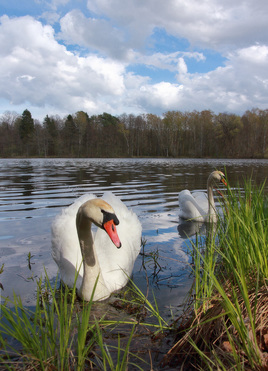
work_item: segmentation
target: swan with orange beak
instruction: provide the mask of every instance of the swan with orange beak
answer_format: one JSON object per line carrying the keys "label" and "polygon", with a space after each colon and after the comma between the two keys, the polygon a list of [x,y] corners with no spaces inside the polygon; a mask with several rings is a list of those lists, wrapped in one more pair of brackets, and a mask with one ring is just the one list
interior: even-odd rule
{"label": "swan with orange beak", "polygon": [[227,182],[224,173],[220,171],[214,171],[208,176],[207,187],[207,193],[203,192],[192,192],[192,193],[188,190],[184,190],[179,193],[179,216],[184,219],[196,221],[207,222],[217,222],[217,213],[213,193],[213,188],[216,188],[222,197],[223,196],[221,192],[215,187],[221,183],[227,186]]}
{"label": "swan with orange beak", "polygon": [[[134,263],[139,253],[141,245],[141,225],[136,214],[126,208],[120,199],[109,192],[105,194],[102,199],[89,195],[83,196],[72,205],[64,210],[55,220],[52,227],[52,255],[59,267],[61,278],[64,283],[72,287],[75,282],[75,276],[78,271],[78,277],[76,283],[79,297],[87,301],[92,300],[96,301],[103,300],[109,297],[111,293],[124,287],[132,273]],[[91,224],[97,225],[97,232],[93,233]]]}

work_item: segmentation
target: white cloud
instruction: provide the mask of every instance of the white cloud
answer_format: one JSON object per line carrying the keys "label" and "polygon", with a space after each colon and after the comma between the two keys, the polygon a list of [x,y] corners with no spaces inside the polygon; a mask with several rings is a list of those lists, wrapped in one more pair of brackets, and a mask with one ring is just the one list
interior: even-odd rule
{"label": "white cloud", "polygon": [[187,75],[187,66],[183,58],[179,58],[178,63],[178,69],[179,75],[184,76],[186,73]]}
{"label": "white cloud", "polygon": [[39,18],[42,19],[46,20],[46,22],[50,25],[52,25],[59,21],[60,17],[60,16],[57,12],[51,11],[46,11],[44,12],[43,12]]}
{"label": "white cloud", "polygon": [[[41,106],[46,105],[58,107],[60,111],[64,110],[68,112],[91,107],[100,109],[103,107],[110,108],[108,103],[110,95],[115,97],[124,93],[124,83],[123,79],[124,67],[121,63],[108,59],[101,58],[96,56],[80,57],[68,52],[65,47],[57,43],[53,34],[53,29],[49,26],[43,26],[37,21],[30,17],[26,17],[11,19],[2,16],[0,30],[0,53],[1,57],[0,62],[0,84],[6,88],[0,90],[0,97],[18,105],[29,101],[32,105]],[[5,35],[10,35],[9,41],[5,39]]]}
{"label": "white cloud", "polygon": [[[137,9],[137,0],[127,0],[123,3],[119,0],[88,0],[88,11],[85,15],[79,7],[80,2],[75,2],[64,0],[53,0],[47,14],[42,8],[42,23],[30,16],[16,17],[1,16],[0,21],[0,83],[2,88],[0,92],[1,108],[6,101],[9,110],[12,104],[13,110],[26,104],[30,111],[42,107],[42,112],[65,114],[83,110],[91,114],[109,112],[113,114],[150,112],[160,114],[167,110],[178,110],[211,109],[215,111],[232,111],[240,113],[253,107],[267,108],[268,94],[268,24],[266,18],[268,7],[266,0],[231,1],[209,0],[201,2],[197,0],[149,0],[140,2]],[[172,51],[162,43],[162,50],[155,50],[151,37],[156,27],[165,30],[166,34],[179,39],[186,38],[191,44],[187,50],[180,50],[179,46]],[[225,65],[218,67],[208,68],[209,72],[193,72],[193,64],[206,63],[206,48],[217,50],[226,58]],[[161,71],[167,72],[174,78],[153,80],[153,75]],[[149,76],[148,69],[138,73],[145,64],[152,72]],[[62,28],[58,34],[54,29],[52,24]],[[68,7],[64,14],[63,10],[64,6]],[[199,46],[195,51],[194,45]]]}
{"label": "white cloud", "polygon": [[103,19],[86,18],[80,10],[73,10],[65,15],[60,21],[61,27],[61,32],[59,36],[67,43],[72,44],[77,44],[90,50],[98,51],[103,54],[119,59],[125,52],[122,44],[123,42],[123,34],[116,28],[111,26],[109,22]]}
{"label": "white cloud", "polygon": [[68,4],[71,0],[52,0],[49,2],[48,0],[47,3],[49,4],[52,9],[57,10],[59,6]]}
{"label": "white cloud", "polygon": [[268,3],[266,0],[245,0],[235,1],[209,0],[205,1],[193,0],[189,1],[183,0],[148,0],[137,4],[137,0],[125,0],[122,7],[122,0],[88,0],[88,8],[101,16],[105,15],[109,19],[111,23],[116,23],[122,29],[127,29],[129,34],[129,46],[135,49],[135,45],[140,45],[150,34],[155,27],[162,27],[169,33],[180,38],[184,37],[188,39],[192,45],[196,45],[217,50],[226,50],[227,47],[232,48],[242,47],[257,42],[266,43],[268,40],[268,25],[267,21]]}
{"label": "white cloud", "polygon": [[167,82],[163,82],[152,85],[145,85],[141,86],[140,91],[139,102],[143,101],[147,106],[148,112],[151,108],[153,112],[158,107],[163,111],[171,109],[170,107],[178,106],[180,98],[180,92],[182,91],[183,87],[179,85],[172,84]]}
{"label": "white cloud", "polygon": [[[266,108],[268,96],[267,86],[268,76],[267,66],[268,62],[268,47],[263,45],[256,45],[241,49],[228,55],[228,60],[225,67],[220,67],[215,70],[205,74],[189,74],[179,75],[180,81],[185,89],[183,96],[181,96],[180,101],[183,105],[193,109],[193,100],[195,97],[195,105],[197,109],[213,107],[216,111],[242,112],[253,107],[254,105],[260,108]],[[256,99],[257,95],[260,98]]]}
{"label": "white cloud", "polygon": [[202,53],[196,52],[185,52],[181,51],[173,53],[163,53],[157,52],[153,54],[149,55],[145,55],[139,52],[134,52],[132,49],[127,55],[126,62],[134,64],[134,63],[141,64],[162,69],[164,69],[176,72],[178,70],[180,63],[184,63],[186,65],[183,67],[187,69],[187,66],[183,59],[193,59],[197,61],[204,61],[205,57]]}
{"label": "white cloud", "polygon": [[[259,45],[241,49],[229,55],[228,61],[224,67],[220,67],[213,71],[203,74],[197,73],[191,74],[187,72],[187,67],[184,60],[181,58],[178,65],[178,78],[179,84],[172,84],[165,82],[157,84],[144,84],[140,89],[140,93],[137,99],[147,111],[156,112],[160,114],[166,110],[198,110],[211,109],[217,112],[233,112],[242,113],[246,110],[256,106],[262,109],[267,108],[268,94],[268,71],[266,67],[268,64],[268,47]],[[249,58],[249,54],[251,57],[254,51],[254,57]]]}

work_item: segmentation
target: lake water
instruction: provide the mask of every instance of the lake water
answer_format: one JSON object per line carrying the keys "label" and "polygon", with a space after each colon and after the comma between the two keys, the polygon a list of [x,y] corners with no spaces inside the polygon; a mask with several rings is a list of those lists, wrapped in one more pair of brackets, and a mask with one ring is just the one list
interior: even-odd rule
{"label": "lake water", "polygon": [[[176,313],[188,292],[192,282],[191,271],[189,265],[190,259],[187,253],[189,243],[182,229],[189,234],[195,231],[196,223],[182,223],[178,216],[178,192],[186,188],[193,190],[205,190],[208,175],[215,169],[226,171],[230,185],[235,188],[238,181],[243,185],[243,179],[251,176],[254,183],[261,184],[268,175],[268,160],[210,160],[188,159],[0,159],[0,267],[4,263],[4,269],[0,279],[3,286],[2,295],[12,297],[13,292],[21,295],[24,304],[31,306],[35,304],[36,285],[35,280],[42,275],[45,268],[52,283],[55,279],[58,270],[50,254],[51,241],[50,230],[53,219],[65,206],[69,205],[78,197],[86,193],[93,193],[97,196],[108,190],[118,195],[127,206],[133,209],[140,219],[143,228],[144,254],[139,256],[134,267],[133,281],[146,293],[148,277],[150,298],[154,292],[162,312],[171,308]],[[29,252],[32,256],[30,268],[27,259]],[[268,192],[268,183],[264,191]]]}

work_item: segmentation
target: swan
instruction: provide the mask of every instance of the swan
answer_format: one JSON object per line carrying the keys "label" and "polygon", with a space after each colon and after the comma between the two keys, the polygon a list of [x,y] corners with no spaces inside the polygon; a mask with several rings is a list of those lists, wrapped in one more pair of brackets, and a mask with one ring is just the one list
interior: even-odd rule
{"label": "swan", "polygon": [[207,187],[207,194],[204,192],[195,192],[191,193],[189,190],[184,190],[179,193],[179,205],[180,209],[179,212],[179,216],[184,219],[190,219],[195,221],[206,222],[217,222],[217,215],[216,208],[213,195],[213,187],[215,187],[217,183],[222,183],[227,186],[226,179],[224,173],[220,171],[214,171],[208,176]]}
{"label": "swan", "polygon": [[[135,261],[139,253],[141,245],[141,225],[136,214],[128,209],[121,200],[110,192],[106,192],[102,198],[97,198],[92,194],[82,196],[71,205],[63,210],[55,219],[52,225],[52,256],[59,268],[61,279],[67,286],[74,287],[76,271],[79,272],[76,284],[79,297],[87,301],[91,300],[96,301],[107,299],[111,293],[125,286],[132,272]],[[92,223],[98,227],[94,234],[91,230]]]}

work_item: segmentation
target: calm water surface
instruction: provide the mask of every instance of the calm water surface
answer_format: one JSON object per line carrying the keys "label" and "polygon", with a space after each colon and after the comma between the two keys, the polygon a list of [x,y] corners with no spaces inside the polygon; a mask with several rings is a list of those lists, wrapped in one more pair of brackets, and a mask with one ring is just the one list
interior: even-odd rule
{"label": "calm water surface", "polygon": [[[35,305],[36,278],[44,275],[44,266],[51,280],[55,280],[57,267],[50,255],[50,230],[53,219],[63,207],[70,205],[75,199],[85,193],[93,193],[97,196],[108,190],[112,191],[137,213],[143,227],[144,255],[140,255],[135,264],[133,280],[146,294],[148,277],[150,293],[154,292],[162,311],[170,307],[176,312],[190,288],[192,280],[187,251],[189,243],[181,229],[187,230],[187,235],[195,230],[195,223],[182,224],[178,216],[178,191],[187,188],[193,190],[205,190],[207,178],[210,172],[216,169],[226,170],[230,186],[236,186],[239,180],[243,184],[243,179],[252,176],[253,182],[261,184],[268,175],[268,160],[243,160],[149,159],[1,159],[0,164],[0,265],[4,264],[4,270],[0,277],[0,281],[4,288],[1,295],[12,297],[13,292],[20,294],[25,305]],[[27,257],[30,252],[31,256],[31,270],[28,264]]]}

